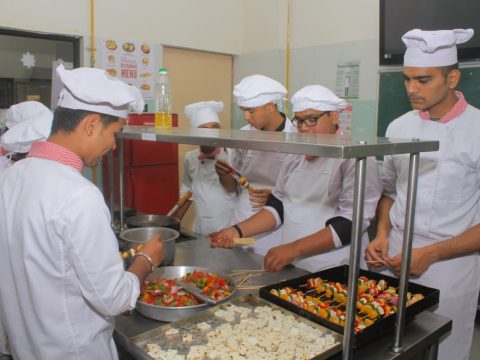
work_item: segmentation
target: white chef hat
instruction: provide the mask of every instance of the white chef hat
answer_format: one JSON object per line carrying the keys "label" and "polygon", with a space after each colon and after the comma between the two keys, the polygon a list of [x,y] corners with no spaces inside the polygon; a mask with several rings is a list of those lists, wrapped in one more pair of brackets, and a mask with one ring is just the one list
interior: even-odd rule
{"label": "white chef hat", "polygon": [[93,68],[79,68],[67,71],[61,63],[56,70],[64,86],[60,93],[59,97],[58,106],[71,109],[76,109],[87,110],[99,113],[125,118],[127,117],[128,108],[139,114],[143,112],[144,105],[144,101],[139,90],[135,87],[127,84],[122,81],[107,74],[104,70]]}
{"label": "white chef hat", "polygon": [[204,124],[214,122],[219,122],[218,113],[224,110],[224,103],[220,101],[204,101],[190,104],[185,107],[184,111],[186,116],[190,121],[190,125],[192,128],[196,128]]}
{"label": "white chef hat", "polygon": [[474,33],[474,29],[435,30],[437,31],[424,31],[417,28],[406,33],[402,36],[402,40],[407,47],[404,57],[404,66],[409,67],[438,67],[452,65],[457,63],[457,44],[464,43],[471,39]]}
{"label": "white chef hat", "polygon": [[235,86],[233,92],[238,106],[251,108],[261,106],[271,102],[277,102],[285,98],[287,91],[284,86],[277,81],[263,75],[256,74],[243,78],[240,83]]}
{"label": "white chef hat", "polygon": [[41,103],[33,101],[27,101],[11,106],[7,112],[7,127],[10,129],[4,133],[0,140],[1,146],[11,153],[26,153],[30,150],[32,141],[44,141],[49,137],[52,125],[53,115],[51,111]]}
{"label": "white chef hat", "polygon": [[340,110],[347,106],[347,101],[336,96],[332,91],[325,87],[320,85],[310,85],[302,88],[294,94],[291,100],[293,107],[292,112],[299,112],[310,109],[321,111],[335,111]]}

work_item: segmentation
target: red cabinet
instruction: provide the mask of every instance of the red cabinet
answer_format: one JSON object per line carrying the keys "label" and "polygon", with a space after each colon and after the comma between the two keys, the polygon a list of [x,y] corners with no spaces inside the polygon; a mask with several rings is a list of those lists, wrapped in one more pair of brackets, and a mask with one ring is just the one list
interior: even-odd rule
{"label": "red cabinet", "polygon": [[[124,139],[124,203],[125,207],[134,209],[144,213],[165,215],[174,205],[178,199],[179,190],[178,151],[178,144]],[[114,153],[113,170],[114,194],[114,204],[118,209],[119,197],[118,144]],[[129,115],[128,125],[153,125],[154,119],[154,114],[143,114],[141,115]],[[104,160],[103,165],[103,183],[104,195],[108,203],[109,200],[109,178],[108,161]],[[178,122],[177,114],[172,114],[172,120],[173,126],[177,126]]]}

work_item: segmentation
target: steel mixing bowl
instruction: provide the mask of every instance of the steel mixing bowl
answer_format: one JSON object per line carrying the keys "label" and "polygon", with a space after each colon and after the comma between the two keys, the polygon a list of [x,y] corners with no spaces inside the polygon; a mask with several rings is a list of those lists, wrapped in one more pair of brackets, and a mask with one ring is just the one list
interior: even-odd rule
{"label": "steel mixing bowl", "polygon": [[[211,306],[205,303],[191,306],[179,307],[170,307],[148,304],[141,301],[137,300],[136,310],[143,315],[158,321],[171,322],[179,320],[190,316]],[[147,276],[146,280],[162,278],[170,279],[179,278],[190,272],[196,271],[208,272],[213,273],[225,279],[231,287],[231,294],[220,301],[228,300],[234,293],[236,289],[235,282],[228,275],[218,272],[210,270],[204,267],[188,266],[168,266],[156,268],[152,273]]]}
{"label": "steel mixing bowl", "polygon": [[161,265],[173,265],[175,258],[175,241],[180,235],[178,231],[169,228],[159,227],[141,227],[139,228],[135,228],[124,230],[119,234],[120,240],[120,247],[125,251],[137,245],[145,244],[151,237],[158,233],[160,234],[164,247],[164,252],[165,258]]}

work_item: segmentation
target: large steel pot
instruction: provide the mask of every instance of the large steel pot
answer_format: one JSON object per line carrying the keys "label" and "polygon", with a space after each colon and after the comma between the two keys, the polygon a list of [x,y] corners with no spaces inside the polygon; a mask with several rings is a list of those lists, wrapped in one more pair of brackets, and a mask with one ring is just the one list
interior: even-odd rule
{"label": "large steel pot", "polygon": [[[179,307],[170,307],[148,304],[137,300],[136,309],[138,312],[145,316],[159,321],[170,322],[176,321],[192,315],[211,306],[205,303],[191,306]],[[162,278],[170,279],[179,278],[190,272],[195,270],[205,272],[212,272],[226,279],[232,290],[231,295],[222,299],[222,301],[226,300],[232,296],[236,289],[234,280],[227,275],[219,272],[209,270],[205,267],[185,266],[169,266],[155,269],[152,273],[147,276],[146,280]]]}
{"label": "large steel pot", "polygon": [[126,218],[126,223],[129,228],[144,227],[148,226],[165,227],[171,228],[175,230],[180,231],[180,222],[183,217],[191,204],[190,198],[192,194],[189,190],[181,197],[167,215],[144,214],[140,214]]}
{"label": "large steel pot", "polygon": [[141,214],[130,217],[126,218],[126,223],[129,228],[150,227],[164,227],[173,229],[179,231],[180,229],[180,222],[175,218],[169,216],[148,214]]}
{"label": "large steel pot", "polygon": [[180,236],[179,232],[173,229],[162,227],[142,227],[138,228],[134,228],[125,230],[120,233],[120,246],[124,251],[134,247],[136,245],[140,245],[145,243],[153,236],[158,233],[160,234],[164,247],[165,258],[161,265],[173,265],[175,258],[175,240]]}

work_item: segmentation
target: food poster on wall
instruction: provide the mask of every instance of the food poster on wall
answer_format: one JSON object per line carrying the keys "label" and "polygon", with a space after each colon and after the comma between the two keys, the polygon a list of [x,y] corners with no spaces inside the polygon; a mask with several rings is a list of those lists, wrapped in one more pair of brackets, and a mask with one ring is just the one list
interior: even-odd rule
{"label": "food poster on wall", "polygon": [[359,97],[359,61],[355,62],[351,62],[341,63],[337,65],[336,86],[336,96],[343,98],[354,99]]}
{"label": "food poster on wall", "polygon": [[154,49],[153,45],[140,41],[133,41],[108,38],[101,38],[98,46],[101,59],[99,66],[112,76],[116,77],[129,84],[136,86],[142,93],[144,100],[154,100],[154,95],[155,73]]}

